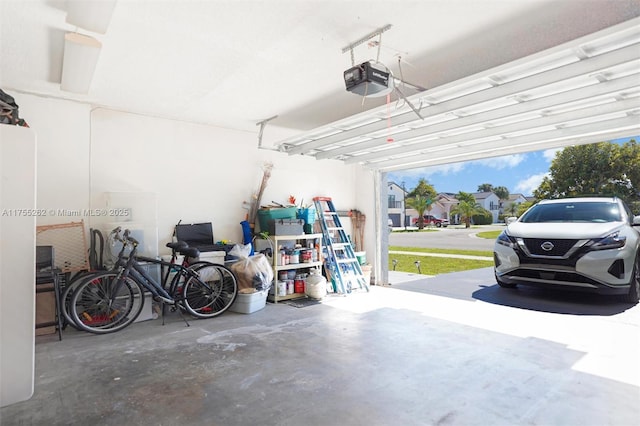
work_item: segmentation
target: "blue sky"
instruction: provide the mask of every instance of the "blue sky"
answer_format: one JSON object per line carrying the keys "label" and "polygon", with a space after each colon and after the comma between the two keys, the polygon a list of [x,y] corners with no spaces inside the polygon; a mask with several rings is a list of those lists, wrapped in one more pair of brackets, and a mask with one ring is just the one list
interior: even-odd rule
{"label": "blue sky", "polygon": [[[559,149],[554,149],[523,154],[519,154],[473,161],[388,173],[387,179],[400,185],[404,180],[406,190],[410,191],[414,188],[420,178],[425,178],[439,192],[455,193],[462,191],[470,193],[477,192],[478,186],[484,183],[488,183],[494,186],[504,186],[513,194],[520,193],[526,196],[533,195],[533,191],[538,187],[544,176],[548,173],[551,162]],[[631,139],[640,140],[639,136],[613,141],[621,144]]]}

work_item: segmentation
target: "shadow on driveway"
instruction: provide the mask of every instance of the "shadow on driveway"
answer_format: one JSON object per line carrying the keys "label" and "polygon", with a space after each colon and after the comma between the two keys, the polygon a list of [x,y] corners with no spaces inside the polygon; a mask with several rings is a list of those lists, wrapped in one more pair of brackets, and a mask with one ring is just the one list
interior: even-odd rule
{"label": "shadow on driveway", "polygon": [[392,288],[470,301],[478,300],[488,303],[522,309],[561,314],[580,315],[611,316],[621,313],[633,307],[633,305],[622,302],[620,297],[578,292],[536,288],[525,286],[519,286],[514,289],[507,289],[499,287],[493,276],[493,267],[445,274],[393,284]]}
{"label": "shadow on driveway", "polygon": [[479,289],[472,293],[473,298],[484,302],[523,309],[562,314],[608,316],[615,315],[630,309],[633,305],[623,302],[616,296],[592,294],[579,292],[537,288],[525,286],[519,286],[514,289],[505,289],[496,284],[488,286],[482,284]]}

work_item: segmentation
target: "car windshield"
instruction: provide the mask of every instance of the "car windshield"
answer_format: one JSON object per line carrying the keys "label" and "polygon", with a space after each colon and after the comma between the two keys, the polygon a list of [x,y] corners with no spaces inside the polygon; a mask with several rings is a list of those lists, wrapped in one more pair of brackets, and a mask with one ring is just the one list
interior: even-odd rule
{"label": "car windshield", "polygon": [[528,223],[563,222],[592,222],[596,223],[613,222],[623,221],[621,212],[617,203],[607,202],[563,202],[561,203],[538,204],[530,209],[521,219],[521,222]]}

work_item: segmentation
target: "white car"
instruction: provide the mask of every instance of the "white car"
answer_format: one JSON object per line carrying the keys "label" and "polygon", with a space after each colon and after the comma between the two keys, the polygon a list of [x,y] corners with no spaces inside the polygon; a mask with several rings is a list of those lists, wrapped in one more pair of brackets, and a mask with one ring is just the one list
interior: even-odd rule
{"label": "white car", "polygon": [[592,291],[603,294],[622,294],[629,303],[638,303],[640,291],[640,216],[634,217],[627,205],[618,198],[591,197],[587,198],[572,198],[541,201],[532,207],[516,221],[510,224],[497,238],[494,248],[495,279],[501,287],[512,288],[519,284],[527,285]]}

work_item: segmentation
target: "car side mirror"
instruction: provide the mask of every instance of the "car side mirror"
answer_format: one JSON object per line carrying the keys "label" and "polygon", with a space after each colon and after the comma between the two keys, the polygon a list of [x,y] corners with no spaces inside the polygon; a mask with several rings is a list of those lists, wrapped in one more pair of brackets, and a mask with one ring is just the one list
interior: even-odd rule
{"label": "car side mirror", "polygon": [[640,226],[640,216],[634,216],[632,223],[633,226]]}

